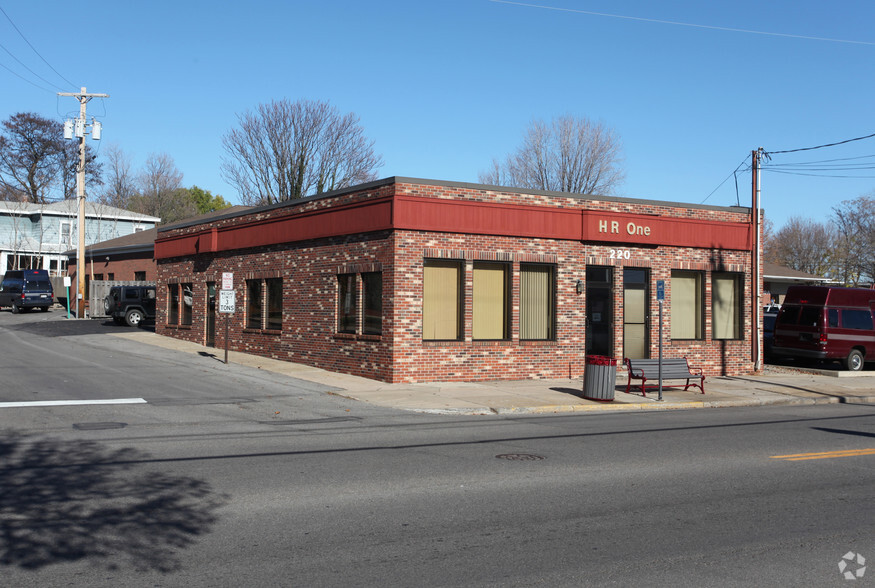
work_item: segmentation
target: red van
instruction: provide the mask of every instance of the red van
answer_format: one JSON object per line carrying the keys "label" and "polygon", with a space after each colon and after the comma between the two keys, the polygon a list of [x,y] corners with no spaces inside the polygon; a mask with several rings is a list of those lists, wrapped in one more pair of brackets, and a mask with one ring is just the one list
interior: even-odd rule
{"label": "red van", "polygon": [[790,286],[776,321],[772,352],[774,356],[804,359],[831,360],[840,360],[848,370],[861,371],[866,361],[875,361],[875,321],[872,316],[875,305],[875,290],[867,289],[818,286]]}

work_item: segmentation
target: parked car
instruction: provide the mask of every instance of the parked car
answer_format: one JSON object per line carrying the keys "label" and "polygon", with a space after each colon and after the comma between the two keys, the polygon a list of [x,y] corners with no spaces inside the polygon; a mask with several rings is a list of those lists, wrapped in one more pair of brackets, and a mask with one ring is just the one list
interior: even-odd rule
{"label": "parked car", "polygon": [[0,285],[0,307],[11,307],[13,313],[18,313],[22,310],[37,308],[46,312],[53,303],[53,288],[47,270],[37,269],[33,270],[7,270]]}
{"label": "parked car", "polygon": [[875,320],[872,309],[875,304],[875,290],[866,289],[819,286],[794,286],[789,288],[776,320],[772,353],[777,356],[799,359],[828,360],[840,360],[846,369],[853,371],[862,370],[866,361],[875,361]]}
{"label": "parked car", "polygon": [[156,291],[154,286],[113,286],[104,300],[104,309],[107,315],[112,317],[116,324],[126,324],[132,327],[136,327],[144,320],[155,318],[156,300]]}

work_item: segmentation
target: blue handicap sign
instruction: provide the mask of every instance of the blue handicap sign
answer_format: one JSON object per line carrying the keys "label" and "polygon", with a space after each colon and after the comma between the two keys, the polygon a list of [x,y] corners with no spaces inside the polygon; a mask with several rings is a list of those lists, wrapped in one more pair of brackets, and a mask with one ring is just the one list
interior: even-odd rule
{"label": "blue handicap sign", "polygon": [[657,280],[656,285],[657,283],[657,300],[665,300],[665,280]]}

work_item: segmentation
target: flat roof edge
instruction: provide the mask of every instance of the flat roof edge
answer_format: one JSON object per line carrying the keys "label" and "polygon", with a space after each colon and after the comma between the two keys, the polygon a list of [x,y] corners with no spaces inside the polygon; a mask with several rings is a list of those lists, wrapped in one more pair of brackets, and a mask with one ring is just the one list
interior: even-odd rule
{"label": "flat roof edge", "polygon": [[521,194],[539,195],[558,198],[568,198],[582,200],[663,206],[671,208],[683,208],[750,213],[751,208],[740,206],[724,206],[653,200],[635,198],[551,191],[454,181],[448,181],[402,176],[390,176],[385,178],[323,193],[251,208],[246,210],[212,217],[203,220],[178,223],[158,227],[158,233],[205,224],[227,219],[261,213],[278,208],[287,207],[339,196],[350,193],[374,189],[394,184],[409,184],[439,186]]}

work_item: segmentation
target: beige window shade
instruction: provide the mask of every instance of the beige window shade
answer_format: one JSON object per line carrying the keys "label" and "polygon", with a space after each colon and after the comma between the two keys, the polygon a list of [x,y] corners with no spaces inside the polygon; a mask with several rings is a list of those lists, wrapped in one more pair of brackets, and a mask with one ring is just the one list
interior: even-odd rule
{"label": "beige window shade", "polygon": [[473,276],[473,339],[507,339],[507,313],[506,278],[507,266],[502,264],[482,263],[474,265]]}
{"label": "beige window shade", "polygon": [[736,339],[740,337],[739,317],[740,313],[740,292],[738,275],[714,275],[712,285],[712,335],[714,339]]}
{"label": "beige window shade", "polygon": [[538,340],[551,339],[553,335],[553,315],[552,268],[548,266],[520,266],[520,338],[527,340]]}
{"label": "beige window shade", "polygon": [[673,271],[671,279],[671,338],[676,339],[702,339],[702,297],[701,274],[695,272]]}
{"label": "beige window shade", "polygon": [[422,327],[423,339],[432,340],[450,340],[459,338],[460,313],[460,285],[461,263],[452,261],[426,261],[424,269],[423,292],[423,323]]}

